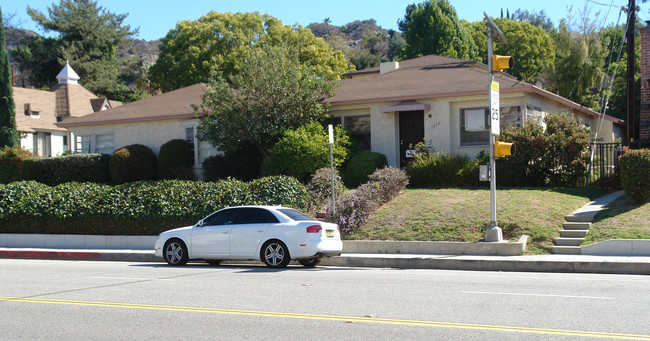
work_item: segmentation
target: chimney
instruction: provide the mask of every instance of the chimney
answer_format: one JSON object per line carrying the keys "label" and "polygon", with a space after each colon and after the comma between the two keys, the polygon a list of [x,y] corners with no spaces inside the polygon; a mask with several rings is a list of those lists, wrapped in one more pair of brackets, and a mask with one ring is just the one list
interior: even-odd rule
{"label": "chimney", "polygon": [[[641,107],[640,112],[639,139],[642,141],[650,140],[650,26],[649,25],[640,29],[641,58],[640,62],[641,72]],[[650,21],[645,24],[650,25]]]}
{"label": "chimney", "polygon": [[393,62],[382,62],[380,65],[380,75],[381,75],[397,70],[399,67],[399,63],[395,61]]}

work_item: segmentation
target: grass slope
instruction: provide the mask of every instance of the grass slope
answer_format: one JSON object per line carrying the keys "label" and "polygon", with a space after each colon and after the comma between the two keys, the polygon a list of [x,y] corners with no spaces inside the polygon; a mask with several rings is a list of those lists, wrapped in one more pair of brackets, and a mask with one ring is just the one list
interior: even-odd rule
{"label": "grass slope", "polygon": [[[392,201],[383,206],[369,218],[368,223],[353,234],[346,236],[347,239],[396,240],[419,241],[458,241],[473,242],[483,240],[490,220],[490,191],[486,189],[409,189]],[[559,235],[564,217],[593,199],[605,195],[607,191],[594,188],[532,188],[528,189],[497,189],[497,223],[503,230],[504,239],[517,240],[523,233],[530,236],[528,248],[530,253],[541,253],[549,251],[554,239]]]}
{"label": "grass slope", "polygon": [[583,245],[586,245],[605,240],[612,239],[650,239],[650,202],[640,205],[636,205],[626,194],[615,201],[605,209],[596,215],[589,233]]}

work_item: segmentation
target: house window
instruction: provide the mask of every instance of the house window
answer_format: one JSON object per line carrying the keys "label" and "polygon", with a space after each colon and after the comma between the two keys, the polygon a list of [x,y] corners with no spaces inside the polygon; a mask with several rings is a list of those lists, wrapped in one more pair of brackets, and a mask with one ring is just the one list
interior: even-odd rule
{"label": "house window", "polygon": [[472,108],[470,109],[462,109],[460,113],[460,131],[461,145],[463,146],[484,145],[489,144],[489,126],[490,120],[488,108]]}
{"label": "house window", "polygon": [[[470,146],[485,145],[489,144],[490,128],[490,123],[489,108],[470,108],[466,109],[462,109],[460,115],[461,146]],[[522,125],[521,120],[521,106],[508,106],[506,107],[500,107],[500,129],[503,130],[509,127]]]}
{"label": "house window", "polygon": [[75,153],[83,153],[87,154],[91,152],[91,140],[92,136],[87,135],[85,136],[75,136]]}
{"label": "house window", "polygon": [[190,150],[193,156],[193,165],[197,165],[198,161],[198,156],[196,150],[196,144],[197,144],[195,131],[196,127],[186,127],[185,130],[185,140],[188,144]]}
{"label": "house window", "polygon": [[114,146],[114,138],[113,134],[104,134],[102,135],[96,135],[96,139],[95,148],[94,152],[102,154],[111,154],[115,151]]}
{"label": "house window", "polygon": [[359,144],[361,149],[366,150],[371,150],[371,142],[370,115],[366,115],[362,116],[343,116],[343,127],[349,134],[352,140]]}

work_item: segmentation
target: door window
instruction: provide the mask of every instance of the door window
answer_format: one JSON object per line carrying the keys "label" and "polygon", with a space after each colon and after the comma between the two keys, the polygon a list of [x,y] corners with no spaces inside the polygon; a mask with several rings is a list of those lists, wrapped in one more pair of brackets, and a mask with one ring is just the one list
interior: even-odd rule
{"label": "door window", "polygon": [[250,224],[271,223],[275,223],[279,222],[275,216],[267,210],[259,208],[244,208],[239,216],[237,220],[237,224]]}
{"label": "door window", "polygon": [[208,226],[227,225],[234,224],[238,211],[238,209],[226,209],[215,213],[208,217],[204,219],[204,225]]}

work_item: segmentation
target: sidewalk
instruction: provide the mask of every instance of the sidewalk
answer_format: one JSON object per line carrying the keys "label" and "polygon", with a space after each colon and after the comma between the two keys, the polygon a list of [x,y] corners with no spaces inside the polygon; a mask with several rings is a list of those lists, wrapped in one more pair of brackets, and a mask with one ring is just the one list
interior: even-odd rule
{"label": "sidewalk", "polygon": [[[583,273],[622,274],[637,274],[650,275],[650,257],[595,256],[573,255],[494,256],[446,255],[414,254],[379,254],[345,253],[338,257],[324,259],[320,266],[360,267],[373,268],[443,269],[448,270],[498,271],[533,272]],[[100,250],[58,249],[0,248],[0,258],[25,259],[76,260],[147,262],[156,262],[164,264],[162,259],[155,257],[153,250]],[[222,264],[253,265],[263,265],[257,261],[229,261]]]}

